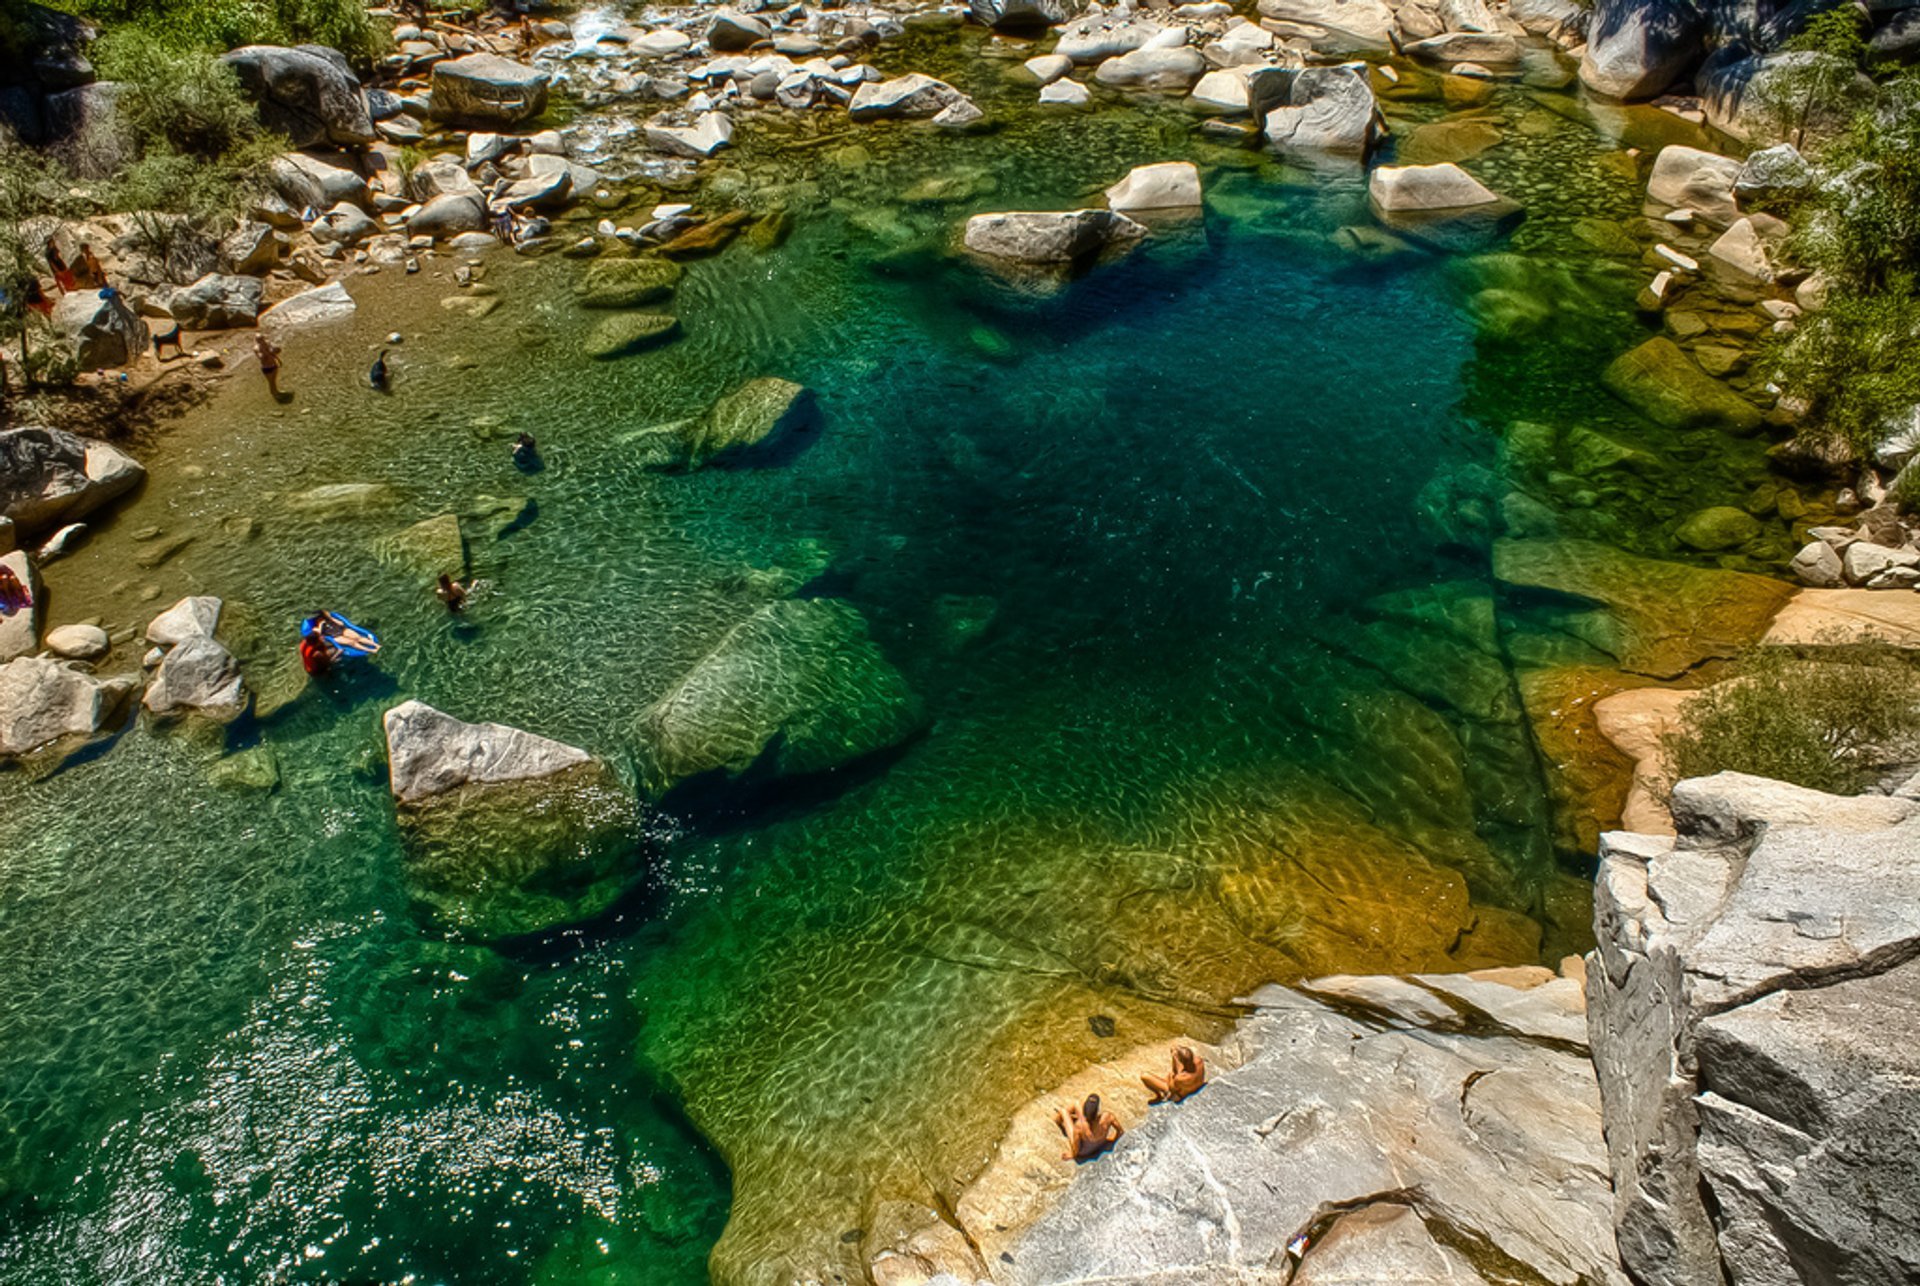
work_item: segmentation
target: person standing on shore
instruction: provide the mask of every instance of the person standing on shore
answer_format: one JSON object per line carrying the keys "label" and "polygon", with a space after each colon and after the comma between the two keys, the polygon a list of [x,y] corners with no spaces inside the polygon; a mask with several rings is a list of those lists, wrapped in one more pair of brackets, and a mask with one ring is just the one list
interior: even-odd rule
{"label": "person standing on shore", "polygon": [[95,254],[89,243],[82,243],[79,248],[80,261],[79,266],[73,273],[77,287],[81,289],[95,289],[107,287],[107,275],[102,263]]}
{"label": "person standing on shore", "polygon": [[45,245],[45,258],[54,276],[58,289],[64,294],[73,293],[77,288],[75,275],[60,253],[54,241],[50,238]]}
{"label": "person standing on shore", "polygon": [[281,394],[278,385],[278,374],[280,367],[280,349],[262,332],[256,331],[254,338],[256,352],[259,358],[262,373],[275,400],[280,400]]}

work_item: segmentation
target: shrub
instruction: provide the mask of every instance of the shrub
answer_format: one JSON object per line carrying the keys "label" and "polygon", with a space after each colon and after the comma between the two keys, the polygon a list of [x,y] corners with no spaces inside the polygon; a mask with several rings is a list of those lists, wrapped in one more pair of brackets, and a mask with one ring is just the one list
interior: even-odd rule
{"label": "shrub", "polygon": [[1843,441],[1857,457],[1869,455],[1891,422],[1920,403],[1920,362],[1913,357],[1920,347],[1920,299],[1905,282],[1879,293],[1831,292],[1826,308],[1803,318],[1791,336],[1769,348],[1764,358],[1774,381],[1806,398],[1811,406],[1809,437]]}
{"label": "shrub", "polygon": [[363,0],[68,0],[62,6],[107,27],[136,28],[173,49],[220,52],[242,45],[260,43],[290,45],[311,42],[333,46],[364,70],[384,50],[385,34],[369,17]]}
{"label": "shrub", "polygon": [[1920,758],[1920,659],[1892,645],[1872,643],[1825,647],[1805,653],[1783,648],[1757,648],[1739,660],[1734,678],[1704,691],[1684,707],[1679,727],[1663,738],[1662,747],[1675,781],[1732,769],[1832,793],[1853,794],[1872,783],[1881,769]]}
{"label": "shrub", "polygon": [[1773,136],[1803,148],[1810,128],[1822,131],[1836,125],[1843,131],[1855,105],[1855,92],[1866,47],[1856,11],[1847,6],[1816,14],[1802,31],[1783,43],[1781,52],[1800,56],[1777,63],[1756,79],[1754,89],[1761,117]]}
{"label": "shrub", "polygon": [[254,106],[233,70],[205,51],[177,51],[140,29],[128,29],[105,36],[95,47],[103,76],[127,85],[116,106],[123,122],[143,151],[163,147],[176,153],[217,158],[251,141],[261,133]]}

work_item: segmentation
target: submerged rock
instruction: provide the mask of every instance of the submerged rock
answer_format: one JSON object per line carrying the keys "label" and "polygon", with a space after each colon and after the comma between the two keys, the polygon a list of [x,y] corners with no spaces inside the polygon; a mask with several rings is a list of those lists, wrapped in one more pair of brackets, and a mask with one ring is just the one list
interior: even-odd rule
{"label": "submerged rock", "polygon": [[467,564],[466,547],[457,515],[444,513],[422,521],[376,542],[375,553],[383,562],[428,576],[445,573],[457,578],[464,574]]}
{"label": "submerged rock", "polygon": [[687,463],[696,467],[719,457],[744,452],[775,439],[806,421],[813,408],[812,394],[802,385],[776,377],[763,377],[749,381],[714,403],[706,415],[690,423],[683,435]]}
{"label": "submerged rock", "polygon": [[1622,669],[1656,678],[1673,679],[1707,659],[1730,658],[1758,640],[1793,588],[1770,578],[1641,558],[1596,542],[1565,539],[1502,540],[1494,544],[1493,568],[1496,579],[1514,589],[1546,591],[1606,608],[1605,612],[1569,612],[1560,627],[1615,658]]}
{"label": "submerged rock", "polygon": [[589,267],[575,288],[577,302],[584,308],[629,308],[655,302],[670,295],[684,274],[684,269],[672,261],[656,257],[602,260]]}
{"label": "submerged rock", "polygon": [[132,675],[101,679],[48,659],[21,656],[0,667],[0,756],[23,756],[66,739],[95,735],[120,722],[141,682]]}
{"label": "submerged rock", "polygon": [[647,349],[668,341],[678,334],[678,319],[670,315],[651,313],[628,313],[607,318],[596,326],[583,341],[582,350],[589,357],[600,360],[609,360]]}
{"label": "submerged rock", "polygon": [[662,789],[712,771],[736,777],[759,765],[779,775],[810,774],[835,768],[901,742],[922,724],[919,701],[869,637],[865,620],[853,606],[832,599],[783,600],[766,605],[733,629],[644,715],[641,728],[651,749],[656,782]]}
{"label": "submerged rock", "polygon": [[605,909],[623,890],[638,841],[638,810],[631,795],[601,762],[585,751],[505,725],[465,723],[415,700],[386,711],[383,722],[388,749],[390,780],[408,847],[407,877],[410,890],[444,928],[491,938],[522,935],[585,919]]}
{"label": "submerged rock", "polygon": [[10,521],[22,535],[30,535],[83,518],[137,487],[145,475],[143,467],[114,447],[55,428],[30,426],[0,431],[0,516]]}
{"label": "submerged rock", "polygon": [[1602,379],[1611,392],[1656,423],[1675,429],[1710,427],[1741,435],[1753,433],[1761,427],[1762,415],[1757,407],[1700,369],[1676,343],[1664,337],[1655,337],[1616,359],[1606,368]]}

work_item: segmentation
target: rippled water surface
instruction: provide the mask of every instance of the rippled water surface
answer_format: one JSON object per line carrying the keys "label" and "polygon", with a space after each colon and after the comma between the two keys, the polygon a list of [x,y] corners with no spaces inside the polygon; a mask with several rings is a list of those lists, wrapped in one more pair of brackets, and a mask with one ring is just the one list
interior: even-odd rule
{"label": "rippled water surface", "polygon": [[[786,155],[748,139],[719,181],[749,207],[793,212],[792,239],[694,264],[673,303],[685,334],[666,348],[604,364],[581,357],[570,261],[490,264],[502,306],[484,319],[439,307],[451,266],[354,280],[358,319],[288,344],[285,407],[242,379],[171,432],[143,498],[49,576],[53,617],[134,626],[184,592],[216,592],[261,708],[225,734],[141,727],[51,777],[0,777],[0,1276],[24,1282],[266,1281],[697,1282],[736,1202],[718,1265],[735,1278],[857,1265],[886,1203],[950,1199],[1017,1104],[1113,1046],[1226,1022],[1230,998],[1266,978],[1339,968],[1441,967],[1532,958],[1577,936],[1533,750],[1498,641],[1484,554],[1436,521],[1433,480],[1497,468],[1494,431],[1512,417],[1595,420],[1697,464],[1687,489],[1736,494],[1755,460],[1652,434],[1597,392],[1593,370],[1634,339],[1631,274],[1570,235],[1575,216],[1627,217],[1634,192],[1602,137],[1513,88],[1489,110],[1510,141],[1472,165],[1534,208],[1503,261],[1357,252],[1338,229],[1368,222],[1356,177],[1312,179],[1197,140],[1171,111],[1031,119],[979,140],[886,126]],[[640,752],[640,714],[778,583],[852,603],[929,712],[916,740],[826,780],[706,794],[650,815],[623,897],[593,923],[498,946],[448,940],[409,898],[377,719],[403,696],[588,746],[627,774]],[[1134,164],[1181,155],[1206,165],[1209,213],[1052,296],[1013,292],[946,253],[968,210],[1079,203]],[[818,394],[820,428],[763,467],[648,472],[629,435],[691,413],[759,374],[800,380]],[[484,592],[457,622],[373,544],[423,517],[493,508],[483,496],[533,502],[517,526],[469,542]],[[303,686],[289,630],[319,603],[342,608],[387,638],[379,666],[323,690]],[[226,751],[260,747],[279,765],[271,795],[223,790],[207,776]],[[299,512],[288,497],[333,482],[389,483],[389,497],[346,513]],[[394,326],[394,393],[369,393],[360,373]],[[1641,540],[1600,495],[1583,501],[1591,531]],[[1000,63],[941,67],[995,103]],[[537,433],[547,468],[514,472],[505,443]],[[193,542],[155,568],[142,554],[182,535]]]}

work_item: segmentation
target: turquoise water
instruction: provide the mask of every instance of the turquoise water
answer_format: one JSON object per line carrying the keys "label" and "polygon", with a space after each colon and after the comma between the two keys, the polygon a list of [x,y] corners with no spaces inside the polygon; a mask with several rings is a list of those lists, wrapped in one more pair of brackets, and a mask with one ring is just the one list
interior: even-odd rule
{"label": "turquoise water", "polygon": [[[0,1276],[23,1281],[698,1282],[733,1210],[715,1267],[729,1281],[859,1266],[887,1202],[950,1198],[1018,1103],[1109,1048],[1089,1017],[1111,1017],[1121,1044],[1219,1027],[1246,986],[1304,972],[1509,962],[1576,943],[1579,915],[1554,917],[1578,855],[1554,852],[1543,774],[1500,646],[1484,546],[1435,518],[1433,480],[1499,471],[1498,434],[1509,418],[1581,418],[1694,467],[1689,477],[1565,504],[1570,530],[1656,545],[1631,517],[1745,494],[1759,448],[1650,430],[1598,393],[1593,371],[1636,338],[1632,271],[1581,246],[1545,196],[1503,261],[1348,252],[1336,231],[1366,221],[1358,180],[1312,180],[1194,140],[1174,112],[1018,120],[999,138],[959,141],[891,127],[801,154],[729,161],[721,179],[750,209],[787,208],[798,230],[771,253],[742,244],[692,267],[673,304],[683,338],[612,364],[582,358],[571,262],[491,263],[501,308],[479,320],[434,305],[447,280],[358,279],[356,320],[288,344],[286,407],[245,381],[173,430],[146,495],[50,577],[53,617],[136,625],[184,592],[218,592],[261,710],[221,734],[142,727],[52,776],[8,775],[0,832]],[[857,607],[931,716],[918,739],[831,778],[668,800],[636,837],[621,898],[592,922],[498,945],[450,940],[407,893],[406,852],[386,789],[378,714],[404,696],[587,746],[630,775],[645,708],[772,591],[766,571]],[[1053,295],[1013,290],[946,252],[968,210],[1076,203],[1135,164],[1186,154],[1207,163],[1209,214]],[[802,381],[818,395],[820,428],[768,466],[650,473],[626,439],[764,374]],[[484,591],[459,621],[371,550],[381,536],[485,496],[533,502],[514,529],[469,544]],[[1482,171],[1616,220],[1632,213],[1632,183],[1595,161],[1611,145],[1555,115],[1552,131]],[[325,602],[388,639],[378,668],[323,690],[304,687],[290,652],[291,622]],[[271,795],[237,793],[207,780],[223,753],[260,746],[279,764]],[[287,497],[333,482],[389,483],[385,501],[337,516],[300,512]],[[360,373],[395,326],[394,395],[368,393]],[[194,541],[158,568],[138,565],[149,527]],[[522,429],[540,437],[547,468],[515,473],[505,446]],[[960,175],[957,200],[897,199],[927,175]],[[1544,109],[1517,90],[1496,108],[1513,130]],[[1490,319],[1488,281],[1537,306]]]}

